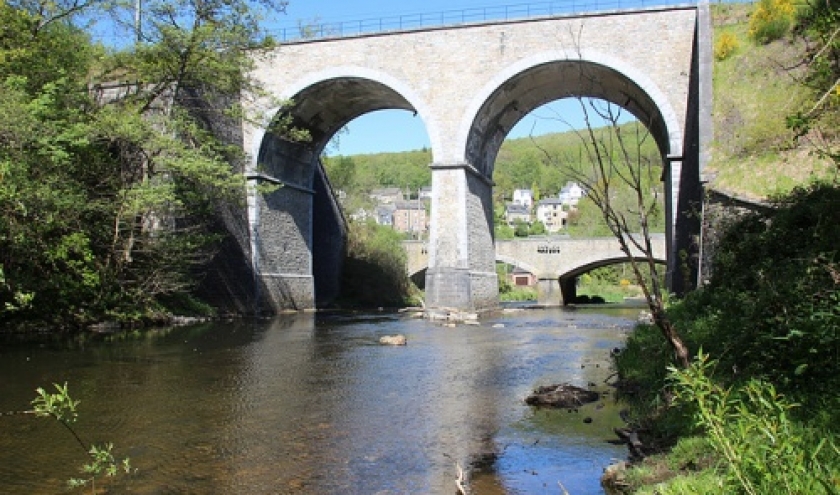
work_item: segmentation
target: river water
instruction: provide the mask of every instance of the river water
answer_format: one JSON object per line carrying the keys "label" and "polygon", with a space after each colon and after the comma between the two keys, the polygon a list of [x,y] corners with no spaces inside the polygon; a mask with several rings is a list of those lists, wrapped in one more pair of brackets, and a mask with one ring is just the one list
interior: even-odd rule
{"label": "river water", "polygon": [[[483,319],[480,326],[448,328],[403,314],[304,314],[268,321],[215,323],[174,329],[24,343],[5,340],[0,343],[0,412],[27,409],[37,387],[67,382],[72,396],[81,401],[76,431],[88,443],[113,442],[115,455],[129,456],[136,473],[97,485],[108,493],[175,494],[455,494],[458,465],[468,469],[474,493],[481,495],[563,493],[560,483],[572,495],[603,493],[598,480],[605,465],[626,455],[626,448],[608,442],[621,422],[612,396],[574,411],[534,409],[522,401],[536,386],[564,382],[582,386],[592,383],[609,395],[609,351],[622,344],[638,309],[530,310]],[[17,415],[0,417],[0,493],[51,494],[64,492],[67,478],[77,476],[86,455],[68,432],[51,420]],[[380,335],[406,334],[407,347],[378,346]]]}

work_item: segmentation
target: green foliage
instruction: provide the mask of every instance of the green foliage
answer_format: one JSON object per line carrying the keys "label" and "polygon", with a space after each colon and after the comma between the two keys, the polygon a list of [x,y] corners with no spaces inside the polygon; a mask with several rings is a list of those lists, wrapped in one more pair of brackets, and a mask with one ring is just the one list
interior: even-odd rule
{"label": "green foliage", "polygon": [[670,369],[670,377],[677,402],[693,409],[696,426],[705,431],[710,443],[723,460],[722,466],[726,474],[724,490],[728,493],[764,494],[837,493],[836,478],[840,473],[839,448],[826,432],[806,427],[793,421],[789,411],[798,406],[786,400],[771,383],[752,379],[736,389],[720,387],[711,377],[717,364],[701,351],[692,365],[686,370]]}
{"label": "green foliage", "polygon": [[[606,302],[617,303],[624,302],[624,298],[644,296],[638,284],[630,282],[635,278],[632,268],[629,263],[621,263],[592,270],[579,278],[578,295],[601,296]],[[642,265],[641,270],[645,278],[649,279],[649,269]],[[664,284],[664,279],[659,282]]]}
{"label": "green foliage", "polygon": [[840,234],[836,227],[840,222],[840,188],[830,184],[815,184],[776,200],[774,210],[749,215],[728,229],[719,243],[713,264],[714,271],[707,289],[687,299],[680,319],[710,343],[703,346],[720,359],[724,369],[738,369],[733,379],[743,376],[762,376],[799,401],[821,401],[823,397],[830,397],[840,384],[840,278]]}
{"label": "green foliage", "polygon": [[381,306],[404,306],[413,295],[411,282],[406,274],[406,255],[401,243],[403,236],[389,227],[378,225],[372,221],[351,223],[347,243],[347,250],[342,277],[342,294],[343,302],[353,305],[370,307]]}
{"label": "green foliage", "polygon": [[[712,262],[714,272],[708,285],[668,308],[668,316],[680,328],[689,348],[705,352],[688,371],[664,373],[673,357],[654,329],[641,325],[628,340],[626,349],[616,358],[616,365],[639,417],[654,414],[657,434],[667,437],[704,432],[721,458],[727,485],[720,492],[733,493],[836,493],[840,458],[835,443],[838,415],[837,387],[840,350],[840,301],[838,261],[840,190],[835,184],[815,184],[774,200],[775,209],[748,215],[726,227]],[[670,404],[662,398],[675,393],[679,400]]]}
{"label": "green foliage", "polygon": [[69,394],[67,382],[63,385],[55,384],[56,393],[50,393],[41,387],[36,390],[38,395],[32,402],[33,409],[32,413],[39,417],[52,417],[67,429],[89,457],[89,462],[83,465],[81,470],[85,477],[81,478],[72,478],[67,482],[71,489],[91,485],[92,493],[96,493],[95,480],[100,476],[104,475],[110,477],[115,476],[121,472],[128,474],[132,472],[129,458],[117,459],[113,454],[113,444],[109,443],[101,446],[93,445],[86,447],[84,443],[71,425],[77,421],[78,417],[77,407],[80,401],[72,399]]}
{"label": "green foliage", "polygon": [[77,408],[79,401],[71,399],[68,390],[68,383],[63,384],[65,385],[53,384],[56,389],[56,393],[49,393],[45,389],[40,387],[36,390],[37,396],[32,402],[33,410],[36,415],[40,417],[52,417],[57,420],[64,423],[74,423],[78,418]]}
{"label": "green foliage", "polygon": [[330,181],[334,189],[339,190],[348,191],[354,186],[356,171],[356,164],[352,157],[346,156],[340,156],[335,159],[326,159],[324,163]]}
{"label": "green foliage", "polygon": [[[126,14],[123,4],[112,2],[0,2],[0,208],[0,262],[5,276],[0,286],[0,324],[38,319],[61,325],[82,325],[101,319],[139,320],[158,312],[161,303],[190,290],[203,263],[212,256],[217,238],[212,229],[214,210],[219,203],[242,201],[245,181],[230,165],[241,153],[214,137],[212,126],[230,117],[245,118],[238,97],[260,93],[248,78],[252,52],[272,45],[259,26],[259,13],[271,3],[185,2],[152,2],[144,5],[144,43],[110,53],[91,43],[84,30],[74,26],[74,19]],[[122,85],[101,98],[89,88],[133,79],[144,83]]]}
{"label": "green foliage", "polygon": [[510,226],[506,223],[497,223],[494,228],[495,236],[495,240],[509,240],[515,238],[515,233],[514,228]]}
{"label": "green foliage", "polygon": [[529,224],[517,218],[514,223],[514,237],[529,237],[530,228]]}
{"label": "green foliage", "polygon": [[82,478],[72,478],[68,481],[68,485],[72,488],[76,488],[91,485],[93,494],[96,492],[95,485],[95,480],[97,476],[104,475],[110,477],[114,477],[122,471],[127,474],[131,473],[132,469],[128,457],[120,460],[113,455],[113,444],[109,443],[103,446],[92,445],[88,452],[90,458],[90,462],[82,466],[82,473],[88,477]]}
{"label": "green foliage", "polygon": [[413,195],[421,188],[431,184],[431,171],[428,165],[432,162],[430,150],[417,150],[399,153],[384,153],[357,155],[350,157],[339,156],[325,157],[324,163],[331,181],[336,189],[342,189],[349,193],[360,193],[367,194],[374,189],[382,187],[397,187],[407,191]]}
{"label": "green foliage", "polygon": [[800,141],[811,144],[817,156],[830,160],[833,164],[835,170],[840,169],[840,151],[837,143],[840,118],[840,4],[835,0],[808,2],[801,6],[798,13],[799,21],[797,31],[808,43],[811,48],[806,54],[807,72],[804,78],[805,86],[811,91],[812,97],[806,106],[790,114],[787,118],[788,127],[792,129]]}
{"label": "green foliage", "polygon": [[509,268],[511,266],[505,263],[497,262],[496,265],[496,272],[498,280],[498,284],[500,296],[504,294],[508,293],[513,290],[513,286],[509,278],[510,273]]}
{"label": "green foliage", "polygon": [[537,220],[532,223],[529,228],[528,235],[545,235],[547,232],[545,225],[541,221]]}
{"label": "green foliage", "polygon": [[791,0],[760,0],[750,17],[749,30],[749,36],[758,43],[766,44],[784,37],[788,32],[793,24],[795,11]]}
{"label": "green foliage", "polygon": [[[748,4],[726,3],[712,5],[717,40],[730,33],[737,40],[739,48],[723,60],[716,60],[712,73],[714,89],[714,140],[711,160],[706,170],[715,176],[711,187],[732,192],[745,197],[761,198],[790,191],[794,187],[817,177],[825,177],[831,170],[828,163],[817,153],[809,154],[809,146],[793,147],[795,133],[786,126],[785,117],[804,108],[803,113],[813,105],[810,87],[797,82],[806,80],[807,57],[811,40],[791,39],[766,45],[758,45],[750,41],[747,19],[753,6]],[[835,127],[825,126],[820,135],[830,137]]]}
{"label": "green foliage", "polygon": [[505,302],[512,302],[533,301],[537,300],[537,292],[535,288],[531,287],[526,287],[512,286],[510,290],[503,293],[500,290],[499,300]]}

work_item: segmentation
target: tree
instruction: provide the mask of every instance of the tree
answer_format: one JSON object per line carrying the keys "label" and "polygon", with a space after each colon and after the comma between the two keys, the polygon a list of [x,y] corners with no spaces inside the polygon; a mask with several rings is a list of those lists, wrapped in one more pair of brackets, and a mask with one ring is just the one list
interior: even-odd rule
{"label": "tree", "polygon": [[514,233],[515,237],[528,237],[529,233],[529,224],[520,219],[516,219],[514,223]]}
{"label": "tree", "polygon": [[[579,163],[579,157],[559,156],[543,150],[547,160],[564,170],[566,174],[586,190],[587,198],[596,205],[609,231],[618,241],[621,249],[627,256],[637,281],[645,297],[655,323],[672,349],[679,364],[685,368],[690,364],[688,350],[665,311],[665,291],[655,258],[651,238],[651,222],[661,208],[658,191],[651,186],[661,174],[656,158],[652,158],[644,151],[650,136],[648,129],[639,122],[622,125],[621,108],[608,102],[577,97],[577,101],[583,115],[585,126],[581,129],[572,129],[579,139],[583,153],[583,163]],[[625,205],[616,192],[621,189],[632,191],[632,201]],[[642,266],[647,266],[649,277],[644,276]],[[582,81],[587,82],[586,75],[581,73]]]}
{"label": "tree", "polygon": [[[66,323],[82,324],[98,318],[134,318],[154,309],[166,296],[185,293],[194,283],[197,269],[212,255],[217,235],[209,228],[218,204],[243,202],[245,184],[237,165],[241,155],[236,146],[217,138],[218,125],[249,118],[242,110],[241,99],[261,97],[261,91],[248,77],[253,52],[272,46],[272,40],[261,30],[256,6],[283,10],[284,2],[197,1],[155,2],[148,4],[142,31],[144,43],[110,53],[92,44],[83,30],[73,25],[81,13],[88,19],[123,11],[119,2],[68,0],[56,1],[36,0],[0,3],[0,212],[0,259],[5,281],[0,286],[0,318],[42,316]],[[294,139],[306,137],[279,123],[270,129]],[[27,306],[15,302],[22,294],[28,298]]]}
{"label": "tree", "polygon": [[529,231],[529,235],[545,235],[547,231],[545,226],[542,221],[537,220],[531,224]]}
{"label": "tree", "polygon": [[352,157],[348,156],[341,156],[334,159],[328,159],[324,161],[328,176],[333,187],[337,190],[341,190],[347,193],[351,192],[355,183],[356,169],[356,164]]}

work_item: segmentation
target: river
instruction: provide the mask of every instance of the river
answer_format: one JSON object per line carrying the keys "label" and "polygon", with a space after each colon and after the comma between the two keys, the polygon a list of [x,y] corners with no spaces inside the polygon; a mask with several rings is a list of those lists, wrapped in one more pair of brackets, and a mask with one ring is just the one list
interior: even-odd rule
{"label": "river", "polygon": [[[560,483],[571,495],[602,494],[598,479],[604,467],[627,454],[624,446],[611,444],[613,427],[621,424],[612,396],[574,411],[534,409],[522,401],[536,386],[564,382],[584,386],[593,382],[608,395],[609,350],[621,345],[638,310],[605,307],[573,310],[547,309],[495,315],[474,326],[448,328],[403,314],[304,314],[257,322],[234,321],[151,331],[22,342],[0,340],[0,412],[27,409],[37,387],[67,382],[72,396],[81,401],[76,429],[85,442],[113,442],[115,455],[130,457],[135,473],[104,484],[108,493],[161,494],[455,494],[458,465],[470,468],[472,488],[477,495],[563,493]],[[72,436],[54,421],[17,415],[0,417],[0,493],[60,494],[86,458]],[[406,347],[380,346],[380,335],[406,334]]]}

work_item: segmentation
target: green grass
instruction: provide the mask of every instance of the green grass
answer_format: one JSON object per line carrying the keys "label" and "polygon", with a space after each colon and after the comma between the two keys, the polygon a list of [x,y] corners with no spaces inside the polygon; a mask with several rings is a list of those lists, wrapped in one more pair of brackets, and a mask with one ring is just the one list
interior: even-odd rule
{"label": "green grass", "polygon": [[725,33],[734,35],[739,43],[736,51],[725,60],[715,62],[713,70],[713,115],[714,137],[711,161],[704,172],[712,176],[711,187],[744,196],[759,199],[786,192],[817,177],[826,177],[833,169],[827,161],[818,159],[808,146],[794,141],[794,135],[786,126],[786,118],[805,107],[812,95],[799,81],[804,76],[806,51],[805,43],[790,36],[766,45],[757,45],[747,37],[749,15],[752,5],[738,4],[713,5],[714,35],[717,41]]}
{"label": "green grass", "polygon": [[506,302],[527,301],[533,301],[537,300],[537,292],[536,288],[528,287],[514,287],[510,290],[505,292],[500,292],[499,297],[500,301]]}

